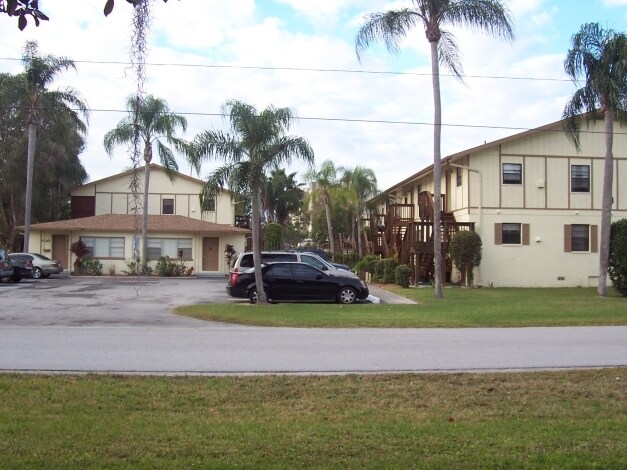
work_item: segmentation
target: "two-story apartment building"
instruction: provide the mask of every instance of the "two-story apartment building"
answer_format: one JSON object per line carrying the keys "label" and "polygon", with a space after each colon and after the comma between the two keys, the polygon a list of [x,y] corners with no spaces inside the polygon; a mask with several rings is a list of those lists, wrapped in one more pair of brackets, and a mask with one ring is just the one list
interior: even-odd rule
{"label": "two-story apartment building", "polygon": [[[561,121],[453,154],[442,159],[443,247],[445,253],[451,236],[458,230],[475,230],[481,237],[483,245],[483,259],[475,274],[475,284],[484,285],[525,287],[594,286],[598,284],[598,250],[604,168],[605,144],[604,123],[600,120],[581,128],[581,148],[578,152],[564,132]],[[378,215],[371,220],[374,250],[385,256],[398,256],[399,262],[411,264],[415,281],[424,281],[433,274],[433,240],[430,236],[433,210],[433,164],[386,190],[387,201],[382,197],[374,201],[379,203]],[[627,129],[615,123],[614,136],[614,164],[612,222],[627,217]],[[460,278],[450,262],[443,268],[448,280],[454,282]]]}
{"label": "two-story apartment building", "polygon": [[[173,259],[182,259],[187,267],[193,267],[195,273],[225,273],[228,269],[224,255],[226,243],[233,245],[236,251],[244,251],[250,230],[235,226],[235,208],[229,191],[221,191],[208,211],[201,210],[199,197],[204,181],[177,172],[171,181],[162,166],[151,164],[151,179],[148,197],[148,252],[149,264],[154,266],[160,256],[168,256]],[[80,239],[85,243],[93,256],[100,260],[105,271],[114,270],[119,274],[128,269],[126,262],[138,252],[141,241],[143,168],[139,168],[135,180],[139,182],[140,199],[136,202],[130,189],[133,174],[131,170],[77,187],[71,192],[72,219],[31,225],[29,244],[31,250],[61,260],[65,268],[71,267],[74,260],[69,250],[72,243]]]}

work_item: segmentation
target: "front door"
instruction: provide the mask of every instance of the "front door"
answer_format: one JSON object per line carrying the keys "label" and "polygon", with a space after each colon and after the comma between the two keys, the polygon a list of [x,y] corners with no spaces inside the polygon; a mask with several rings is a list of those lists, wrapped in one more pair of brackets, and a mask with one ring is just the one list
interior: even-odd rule
{"label": "front door", "polygon": [[215,237],[203,237],[202,258],[202,271],[219,271],[219,238]]}
{"label": "front door", "polygon": [[68,248],[68,240],[66,235],[52,235],[52,253],[51,258],[59,260],[61,262],[63,269],[68,269],[69,264],[68,261],[68,257],[69,253]]}

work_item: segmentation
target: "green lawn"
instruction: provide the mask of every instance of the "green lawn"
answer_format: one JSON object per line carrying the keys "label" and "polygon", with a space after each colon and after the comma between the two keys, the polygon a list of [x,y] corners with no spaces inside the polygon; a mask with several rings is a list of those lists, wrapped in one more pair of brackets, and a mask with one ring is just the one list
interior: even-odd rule
{"label": "green lawn", "polygon": [[244,302],[236,303],[183,306],[176,309],[175,313],[201,319],[255,325],[301,327],[506,327],[543,326],[627,325],[627,298],[621,297],[612,290],[607,298],[598,297],[594,288],[525,289],[501,288],[464,289],[458,288],[444,289],[444,299],[434,299],[432,288],[412,288],[406,289],[396,286],[385,286],[390,290],[418,302],[414,305],[364,304],[345,306],[334,304],[281,304],[262,306],[252,305]]}
{"label": "green lawn", "polygon": [[304,468],[586,468],[627,469],[627,443],[626,368],[598,370],[525,373],[367,375],[336,376],[186,377],[0,375],[0,468]]}

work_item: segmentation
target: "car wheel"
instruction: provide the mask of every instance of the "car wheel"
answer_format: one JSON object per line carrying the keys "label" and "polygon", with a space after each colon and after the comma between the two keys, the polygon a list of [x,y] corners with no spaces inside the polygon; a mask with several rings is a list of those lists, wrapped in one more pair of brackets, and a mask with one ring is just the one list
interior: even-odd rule
{"label": "car wheel", "polygon": [[337,299],[339,303],[346,304],[354,304],[357,299],[357,294],[355,289],[349,286],[341,288],[338,293],[338,297]]}
{"label": "car wheel", "polygon": [[19,283],[21,281],[22,277],[18,275],[14,275],[11,279],[11,282],[15,283]]}
{"label": "car wheel", "polygon": [[254,286],[249,292],[249,300],[251,304],[256,304],[258,300],[257,291],[257,290]]}
{"label": "car wheel", "polygon": [[33,279],[39,279],[46,276],[43,275],[43,271],[39,267],[35,267],[32,275]]}

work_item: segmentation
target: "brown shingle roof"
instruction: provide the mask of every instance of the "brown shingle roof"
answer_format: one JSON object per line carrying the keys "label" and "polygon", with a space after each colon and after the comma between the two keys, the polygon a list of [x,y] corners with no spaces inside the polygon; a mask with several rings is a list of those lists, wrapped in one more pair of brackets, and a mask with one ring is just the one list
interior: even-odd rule
{"label": "brown shingle roof", "polygon": [[[98,232],[135,232],[142,227],[142,216],[138,216],[122,214],[108,214],[104,215],[50,222],[32,224],[30,229],[41,230],[93,231]],[[247,234],[251,231],[225,224],[219,224],[177,215],[148,215],[148,231],[159,232],[192,233],[238,233]]]}

